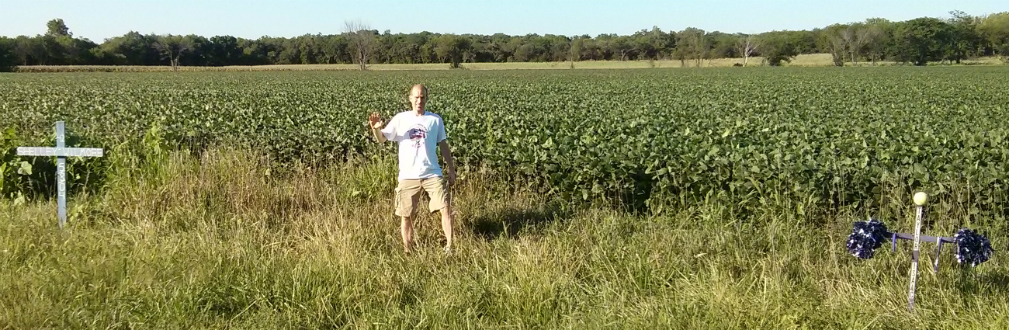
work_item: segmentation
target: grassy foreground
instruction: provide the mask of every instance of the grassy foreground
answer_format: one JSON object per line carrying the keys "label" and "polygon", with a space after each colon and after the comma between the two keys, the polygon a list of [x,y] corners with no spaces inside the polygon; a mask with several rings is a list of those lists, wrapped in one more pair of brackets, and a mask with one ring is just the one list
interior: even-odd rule
{"label": "grassy foreground", "polygon": [[[935,247],[924,243],[915,314],[906,311],[910,244],[902,243],[895,254],[883,247],[872,260],[860,261],[846,253],[843,242],[860,215],[839,214],[813,219],[797,205],[784,200],[745,223],[729,217],[723,205],[703,205],[662,217],[634,216],[605,206],[575,209],[506,187],[520,186],[490,178],[467,176],[454,188],[457,211],[457,250],[451,256],[441,253],[441,235],[436,215],[424,214],[417,223],[418,254],[406,257],[401,253],[397,220],[391,215],[396,163],[378,158],[319,169],[297,166],[284,173],[268,172],[269,164],[248,151],[216,150],[197,157],[176,152],[143,166],[134,159],[109,153],[118,166],[99,196],[73,196],[70,224],[65,230],[56,229],[53,202],[33,201],[21,206],[0,200],[0,328],[438,328],[480,328],[865,329],[950,328],[1005,329],[1009,322],[997,315],[1009,313],[1009,278],[999,255],[975,270],[957,267],[951,249],[945,249],[939,274],[931,270]],[[884,219],[892,229],[909,232],[909,219]],[[1005,251],[1005,241],[993,236],[995,250]]]}

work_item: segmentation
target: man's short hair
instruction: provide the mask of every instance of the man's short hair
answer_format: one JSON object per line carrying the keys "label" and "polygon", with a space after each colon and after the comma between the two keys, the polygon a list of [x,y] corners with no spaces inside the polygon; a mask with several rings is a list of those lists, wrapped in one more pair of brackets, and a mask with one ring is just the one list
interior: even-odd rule
{"label": "man's short hair", "polygon": [[413,94],[412,93],[414,89],[420,88],[422,92],[421,95],[423,96],[427,96],[428,94],[428,89],[425,85],[421,84],[417,84],[412,86],[408,92],[408,96]]}

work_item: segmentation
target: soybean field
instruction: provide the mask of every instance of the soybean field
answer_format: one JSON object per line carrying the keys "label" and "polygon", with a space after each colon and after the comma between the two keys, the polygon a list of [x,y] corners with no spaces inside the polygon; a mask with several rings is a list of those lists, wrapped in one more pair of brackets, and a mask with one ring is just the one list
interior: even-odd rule
{"label": "soybean field", "polygon": [[[389,154],[392,148],[376,146],[363,124],[368,113],[375,110],[387,118],[407,108],[404,86],[424,82],[433,90],[429,109],[444,116],[460,171],[491,171],[568,200],[615,199],[642,210],[659,211],[670,205],[685,205],[711,198],[723,199],[745,209],[777,197],[799,200],[820,206],[862,205],[873,210],[887,208],[880,201],[881,191],[892,188],[897,191],[926,190],[941,202],[958,203],[967,214],[1004,214],[1009,134],[1004,118],[1009,108],[1005,68],[900,68],[804,69],[639,70],[410,73],[371,72],[108,74],[4,76],[0,83],[0,127],[9,128],[20,143],[42,143],[51,133],[54,120],[65,120],[80,142],[108,149],[156,128],[173,148],[199,149],[214,145],[237,144],[254,146],[279,161],[340,162],[350,157]],[[12,162],[3,176],[12,181],[17,164]],[[11,161],[12,143],[6,143],[6,161]],[[18,190],[18,186],[5,188],[5,195]]]}

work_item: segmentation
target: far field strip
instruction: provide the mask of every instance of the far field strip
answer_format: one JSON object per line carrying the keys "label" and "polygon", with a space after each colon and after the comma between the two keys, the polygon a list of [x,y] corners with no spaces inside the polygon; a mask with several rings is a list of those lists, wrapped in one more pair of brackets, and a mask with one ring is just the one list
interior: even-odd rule
{"label": "far field strip", "polygon": [[[694,68],[698,67],[693,60],[659,60],[651,61],[643,60],[641,61],[587,61],[565,62],[518,62],[496,63],[462,63],[463,70],[517,70],[540,69],[636,69],[659,68]],[[199,67],[189,66],[179,67],[178,71],[334,71],[360,71],[358,64],[287,64],[282,65]],[[18,66],[17,72],[130,72],[141,71],[148,72],[173,71],[172,66],[92,66],[86,65],[72,66]],[[383,71],[444,70],[450,70],[448,63],[427,63],[423,64],[373,64],[368,66],[368,70]],[[833,66],[830,54],[802,54],[782,66],[803,67],[828,67]],[[704,68],[730,67],[743,64],[743,58],[721,58],[702,60],[699,67]],[[959,65],[1002,65],[1000,60],[991,56],[964,61]],[[845,63],[845,66],[891,66],[900,64],[890,61]],[[752,57],[747,62],[746,67],[756,67],[765,66],[761,57]],[[935,63],[929,65],[950,65],[947,63]]]}

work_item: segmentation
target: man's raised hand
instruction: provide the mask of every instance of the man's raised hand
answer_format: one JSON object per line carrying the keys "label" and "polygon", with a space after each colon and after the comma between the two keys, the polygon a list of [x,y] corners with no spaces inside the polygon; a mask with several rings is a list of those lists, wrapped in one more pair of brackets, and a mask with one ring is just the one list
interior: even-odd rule
{"label": "man's raised hand", "polygon": [[379,114],[374,112],[369,116],[369,124],[370,128],[375,129],[383,128],[382,127],[383,123],[381,118]]}

